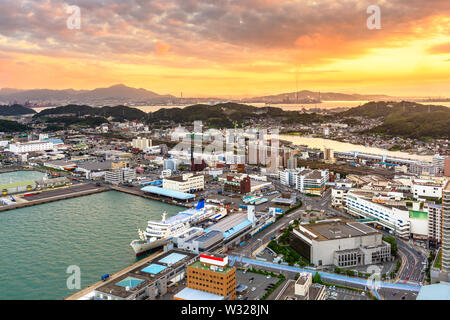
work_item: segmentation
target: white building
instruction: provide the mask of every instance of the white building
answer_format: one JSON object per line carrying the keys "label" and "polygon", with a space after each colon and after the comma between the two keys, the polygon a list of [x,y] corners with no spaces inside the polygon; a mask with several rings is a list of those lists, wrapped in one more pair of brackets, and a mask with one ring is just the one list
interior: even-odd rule
{"label": "white building", "polygon": [[119,184],[127,182],[131,182],[132,180],[136,179],[136,171],[133,169],[127,168],[123,168],[123,169],[105,172],[105,182],[108,182],[114,184]]}
{"label": "white building", "polygon": [[419,199],[434,198],[441,198],[442,196],[442,184],[433,180],[432,180],[415,179],[412,183],[411,188],[411,192],[413,193],[414,197],[417,201]]}
{"label": "white building", "polygon": [[328,265],[334,265],[340,267],[350,267],[380,263],[391,260],[391,249],[390,245],[382,240],[382,233],[373,228],[358,222],[339,219],[330,219],[314,222],[316,223],[300,225],[298,229],[294,229],[292,235],[291,244],[292,248],[317,266]]}
{"label": "white building", "polygon": [[406,239],[409,238],[410,232],[410,223],[409,219],[410,217],[408,208],[400,206],[392,206],[380,203],[373,202],[373,192],[364,192],[355,190],[351,190],[346,194],[345,205],[345,209],[348,213],[357,217],[376,219],[378,224],[392,231],[401,237]]}
{"label": "white building", "polygon": [[21,153],[37,152],[44,151],[49,151],[54,149],[54,146],[52,142],[44,141],[31,141],[29,142],[17,142],[13,144],[10,144],[9,148],[10,152],[18,154]]}
{"label": "white building", "polygon": [[298,174],[299,170],[295,169],[284,169],[286,170],[279,171],[279,175],[280,183],[287,186],[295,186],[296,184],[296,175]]}
{"label": "white building", "polygon": [[188,193],[192,190],[204,190],[204,175],[195,175],[192,173],[187,173],[189,174],[184,174],[180,176],[176,176],[163,179],[163,188],[171,190],[183,192]]}
{"label": "white building", "polygon": [[161,173],[161,178],[166,178],[171,176],[172,172],[172,170],[168,169],[164,170],[162,170]]}
{"label": "white building", "polygon": [[133,139],[131,144],[132,146],[132,148],[143,150],[152,146],[152,140],[145,137],[138,137],[135,139]]}
{"label": "white building", "polygon": [[331,202],[332,206],[339,207],[345,205],[345,201],[346,195],[349,189],[350,188],[344,187],[335,187],[331,189]]}
{"label": "white building", "polygon": [[321,196],[325,190],[326,184],[329,180],[329,174],[328,170],[315,170],[305,169],[295,175],[294,180],[295,178],[295,188],[301,192],[306,194],[310,194],[317,195]]}

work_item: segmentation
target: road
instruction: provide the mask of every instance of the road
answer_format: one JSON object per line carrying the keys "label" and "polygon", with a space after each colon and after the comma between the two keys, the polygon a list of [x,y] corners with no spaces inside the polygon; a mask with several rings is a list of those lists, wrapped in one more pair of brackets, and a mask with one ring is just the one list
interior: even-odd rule
{"label": "road", "polygon": [[247,256],[251,256],[251,253],[257,249],[260,246],[270,241],[270,237],[279,235],[281,229],[286,228],[289,224],[290,221],[300,218],[303,212],[302,207],[284,216],[267,228],[258,233],[255,237],[248,239],[244,244],[233,251],[234,254],[243,254]]}
{"label": "road", "polygon": [[401,240],[397,239],[397,246],[399,251],[406,259],[406,264],[403,269],[399,277],[399,281],[406,281],[408,282],[422,284],[426,275],[424,270],[426,266],[427,260],[425,256],[421,251],[414,248]]}

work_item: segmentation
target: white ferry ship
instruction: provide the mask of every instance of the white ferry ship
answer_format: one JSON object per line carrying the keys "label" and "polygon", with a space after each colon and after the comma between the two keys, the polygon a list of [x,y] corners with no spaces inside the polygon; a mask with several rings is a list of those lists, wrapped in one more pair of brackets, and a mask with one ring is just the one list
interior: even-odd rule
{"label": "white ferry ship", "polygon": [[213,215],[222,214],[226,209],[222,207],[218,207],[211,205],[205,205],[205,201],[200,201],[195,209],[194,208],[185,210],[178,213],[177,215],[167,218],[165,212],[163,213],[161,221],[149,221],[145,231],[138,230],[139,238],[138,240],[133,240],[130,244],[137,255],[140,255],[152,249],[163,246],[165,244],[174,236],[186,230],[195,224],[208,218]]}

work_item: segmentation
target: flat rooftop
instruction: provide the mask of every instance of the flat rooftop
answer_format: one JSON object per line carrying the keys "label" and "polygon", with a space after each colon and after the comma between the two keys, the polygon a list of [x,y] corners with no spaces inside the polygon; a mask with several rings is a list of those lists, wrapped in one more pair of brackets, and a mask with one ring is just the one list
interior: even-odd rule
{"label": "flat rooftop", "polygon": [[[208,266],[204,265],[199,261],[197,261],[188,266],[194,268],[195,268],[203,270],[207,270],[209,271],[212,269]],[[220,268],[220,267],[215,268],[215,270],[213,271],[218,272],[224,274],[228,273],[229,271],[233,269],[233,267],[228,266]]]}
{"label": "flat rooftop", "polygon": [[364,224],[357,222],[353,220],[342,220],[338,221],[330,221],[322,222],[318,221],[315,223],[300,226],[317,236],[317,239],[307,233],[300,231],[301,233],[311,239],[322,241],[338,239],[342,238],[357,237],[369,235],[379,234],[380,232]]}
{"label": "flat rooftop", "polygon": [[[151,284],[157,280],[183,265],[187,264],[199,255],[192,253],[179,250],[171,250],[150,260],[115,279],[105,282],[105,284],[96,289],[96,291],[116,296],[125,299],[139,290]],[[128,287],[133,290],[127,290]]]}
{"label": "flat rooftop", "polygon": [[224,300],[225,298],[226,297],[222,296],[202,291],[194,289],[188,287],[186,288],[185,288],[179,292],[174,296],[175,299],[188,300]]}
{"label": "flat rooftop", "polygon": [[163,196],[177,199],[182,200],[187,200],[195,198],[195,195],[187,193],[171,190],[169,189],[152,186],[147,186],[141,189],[141,191],[142,191],[159,195]]}
{"label": "flat rooftop", "polygon": [[224,218],[219,222],[207,228],[209,230],[216,230],[222,232],[224,232],[238,225],[246,220],[247,220],[247,214],[238,213],[230,215]]}

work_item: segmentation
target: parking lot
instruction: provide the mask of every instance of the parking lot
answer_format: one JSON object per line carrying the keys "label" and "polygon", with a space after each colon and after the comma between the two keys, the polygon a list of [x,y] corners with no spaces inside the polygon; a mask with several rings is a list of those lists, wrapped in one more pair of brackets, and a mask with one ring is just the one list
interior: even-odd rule
{"label": "parking lot", "polygon": [[385,288],[377,290],[379,293],[384,299],[389,300],[416,300],[418,292],[407,291],[403,290],[389,289],[383,289]]}
{"label": "parking lot", "polygon": [[273,286],[278,282],[279,278],[271,276],[267,276],[260,274],[249,272],[243,273],[245,272],[241,270],[237,270],[236,275],[237,285],[243,285],[249,288],[242,294],[238,294],[238,300],[259,300],[266,292],[270,288],[267,286]]}
{"label": "parking lot", "polygon": [[365,292],[360,292],[342,288],[338,288],[334,286],[329,286],[331,287],[327,287],[327,292],[328,300],[371,300],[371,298],[369,298]]}

